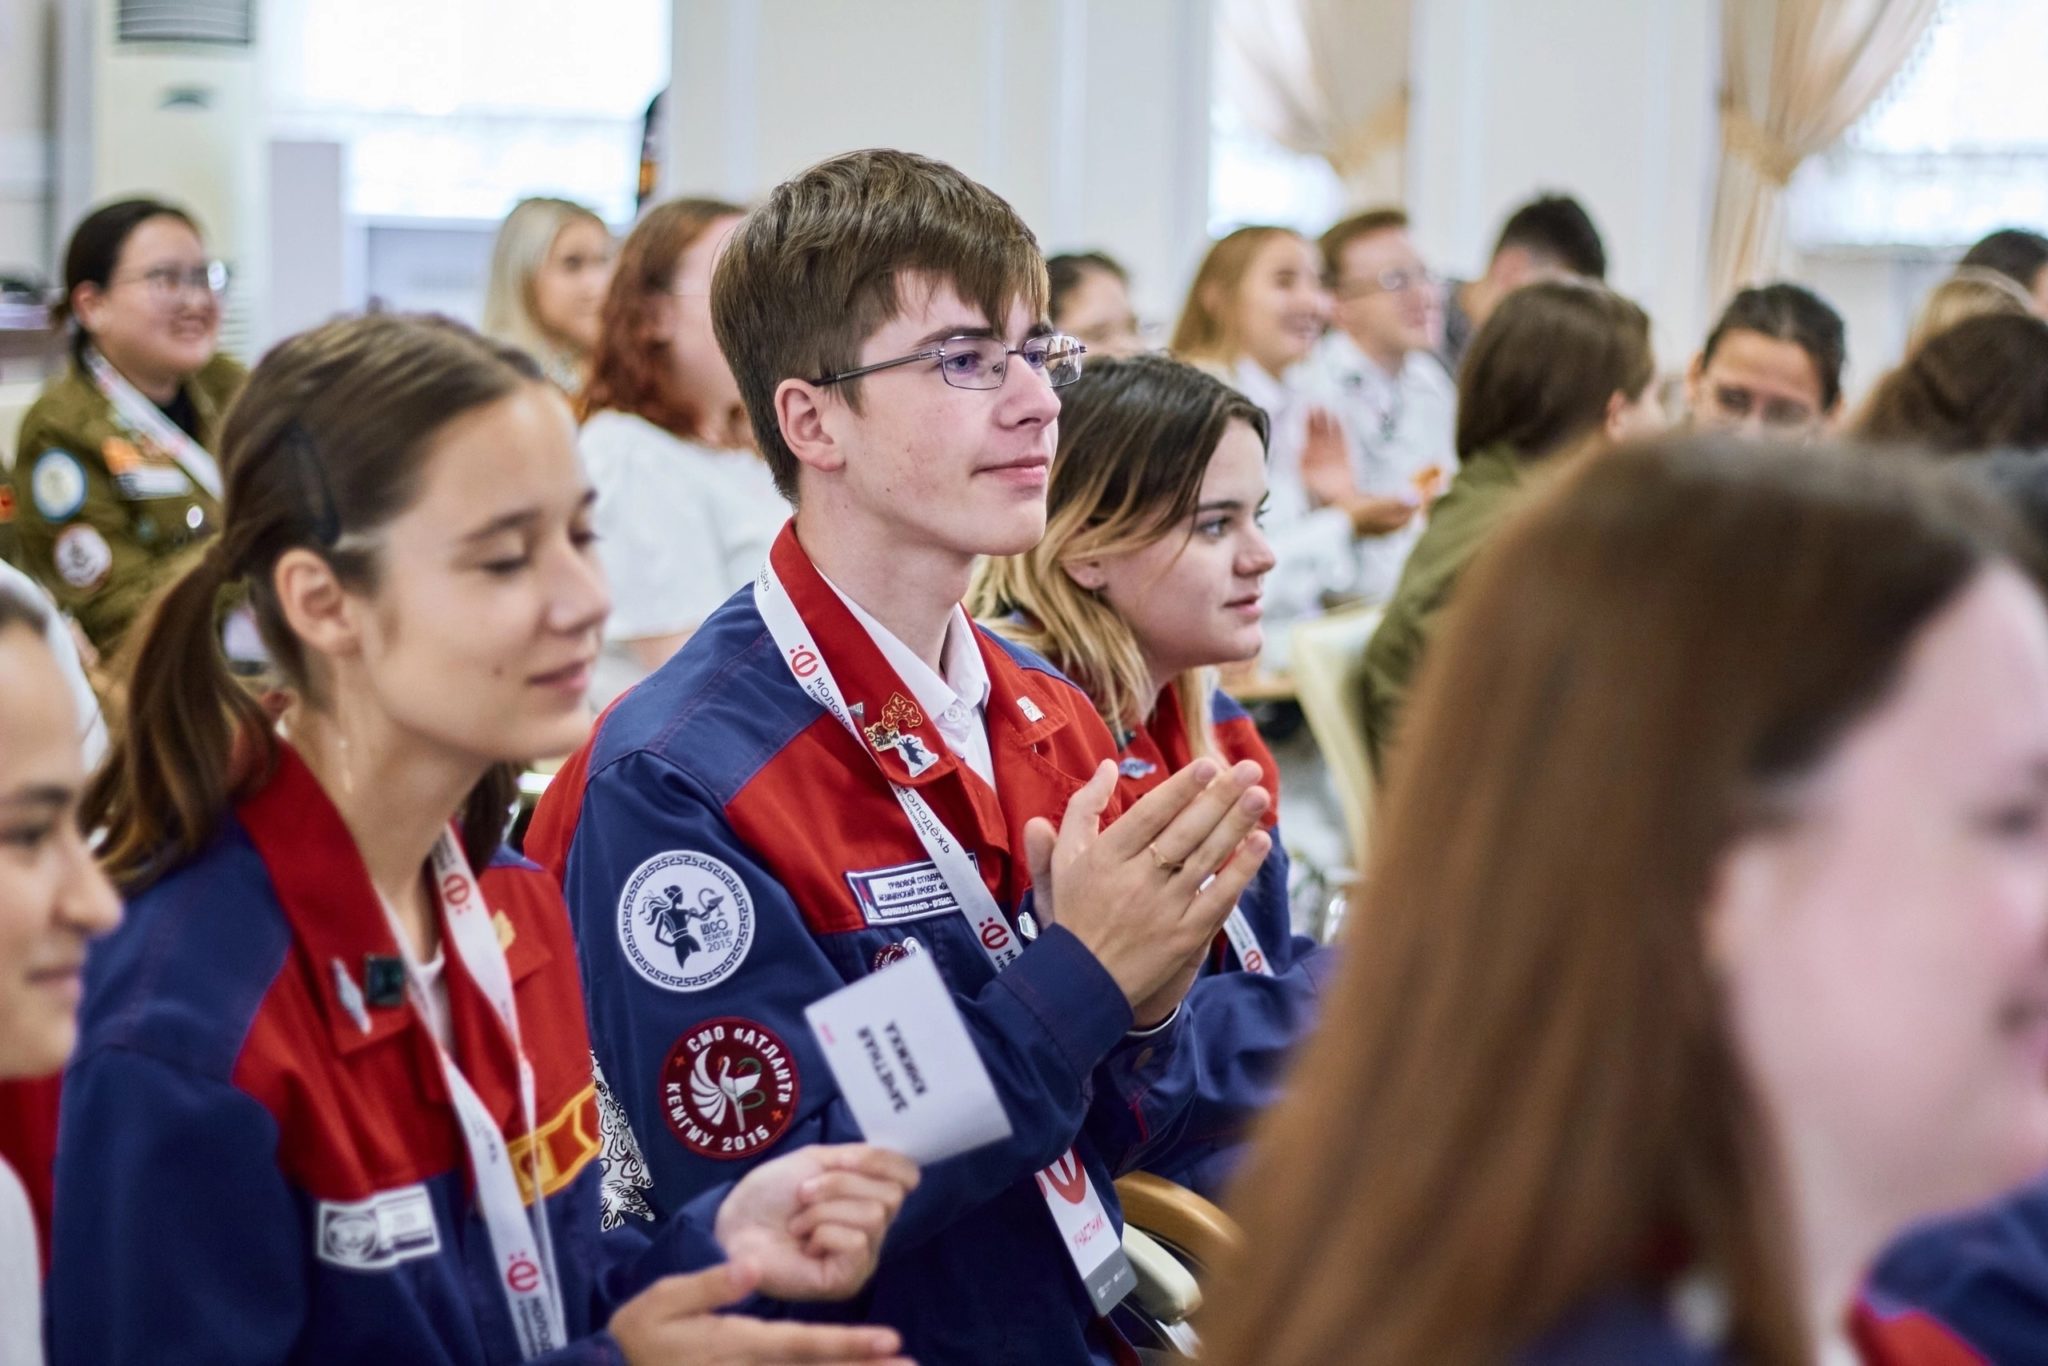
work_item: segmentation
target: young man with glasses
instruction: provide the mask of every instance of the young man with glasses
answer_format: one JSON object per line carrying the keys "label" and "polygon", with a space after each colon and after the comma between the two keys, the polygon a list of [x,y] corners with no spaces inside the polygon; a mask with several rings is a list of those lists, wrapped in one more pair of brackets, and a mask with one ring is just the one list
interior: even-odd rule
{"label": "young man with glasses", "polygon": [[1442,291],[1412,242],[1405,212],[1389,207],[1357,214],[1334,225],[1319,242],[1326,280],[1334,298],[1333,323],[1306,365],[1308,388],[1344,427],[1343,459],[1305,460],[1301,477],[1315,501],[1350,514],[1357,594],[1369,602],[1390,596],[1408,552],[1423,529],[1420,515],[1391,526],[1382,509],[1389,502],[1419,509],[1446,485],[1457,463],[1452,449],[1457,392],[1434,353],[1440,340]]}
{"label": "young man with glasses", "polygon": [[1023,551],[1042,536],[1060,386],[1079,376],[1081,346],[1045,325],[1046,275],[1034,238],[1004,201],[947,166],[901,152],[869,151],[832,158],[780,186],[732,235],[713,278],[713,319],[776,484],[797,508],[756,581],[712,616],[672,660],[615,705],[542,802],[527,848],[564,878],[585,971],[595,1052],[608,1090],[616,1205],[664,1216],[695,1201],[708,1206],[760,1156],[857,1132],[802,1019],[808,1004],[910,954],[928,954],[947,982],[1014,1127],[1010,1139],[934,1165],[903,1211],[867,1297],[837,1312],[898,1328],[918,1361],[1074,1365],[1132,1360],[1105,1316],[1131,1283],[1117,1243],[1113,1177],[1172,1139],[1196,1070],[1179,1003],[1267,847],[1256,766],[1199,762],[1125,811],[1116,811],[1114,743],[1085,697],[1042,661],[973,626],[958,605],[977,556]]}

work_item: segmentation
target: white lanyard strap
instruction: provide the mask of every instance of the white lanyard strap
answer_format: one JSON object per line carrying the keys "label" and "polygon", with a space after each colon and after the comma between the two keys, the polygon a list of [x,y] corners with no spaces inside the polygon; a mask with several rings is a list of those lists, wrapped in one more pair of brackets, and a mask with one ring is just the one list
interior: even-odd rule
{"label": "white lanyard strap", "polygon": [[[482,892],[452,832],[444,830],[432,853],[431,865],[447,945],[482,991],[506,1031],[518,1063],[520,1095],[533,1200],[530,1209],[522,1197],[508,1148],[488,1108],[439,1038],[433,1040],[445,1082],[461,1126],[476,1191],[494,1255],[495,1270],[526,1360],[566,1345],[566,1325],[545,1200],[538,1169],[535,1077],[522,1045],[509,967]],[[422,1012],[435,1009],[430,1000],[417,1001]],[[415,997],[426,996],[414,977]]]}
{"label": "white lanyard strap", "polygon": [[223,484],[219,465],[213,456],[167,418],[158,407],[134,388],[95,348],[87,347],[83,354],[84,365],[93,382],[124,422],[154,445],[172,456],[185,473],[217,502],[223,498]]}
{"label": "white lanyard strap", "polygon": [[1273,969],[1258,940],[1255,932],[1240,906],[1234,906],[1225,922],[1225,933],[1244,970],[1259,975],[1273,975]]}
{"label": "white lanyard strap", "polygon": [[[995,970],[999,972],[1021,955],[1021,945],[962,845],[917,791],[890,780],[891,789]],[[755,580],[754,599],[783,659],[799,686],[823,709],[836,718],[859,744],[862,738],[823,653],[817,647],[770,561]]]}
{"label": "white lanyard strap", "polygon": [[[1037,1183],[1067,1250],[1099,1314],[1105,1314],[1135,1286],[1135,1275],[1112,1234],[1107,1212],[1077,1154],[1069,1147],[1059,1160],[1038,1174]],[[919,793],[890,779],[891,789],[997,973],[1021,956],[1022,947],[964,848]],[[816,645],[774,567],[771,557],[754,583],[754,600],[783,660],[800,688],[847,729],[858,744],[862,738],[822,651]]]}

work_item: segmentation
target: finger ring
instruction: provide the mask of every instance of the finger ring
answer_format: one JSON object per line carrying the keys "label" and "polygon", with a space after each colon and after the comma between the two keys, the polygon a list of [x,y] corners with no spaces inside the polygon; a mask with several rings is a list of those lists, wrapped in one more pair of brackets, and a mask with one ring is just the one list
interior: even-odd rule
{"label": "finger ring", "polygon": [[1171,876],[1183,871],[1184,863],[1170,861],[1161,854],[1154,843],[1147,846],[1157,868]]}

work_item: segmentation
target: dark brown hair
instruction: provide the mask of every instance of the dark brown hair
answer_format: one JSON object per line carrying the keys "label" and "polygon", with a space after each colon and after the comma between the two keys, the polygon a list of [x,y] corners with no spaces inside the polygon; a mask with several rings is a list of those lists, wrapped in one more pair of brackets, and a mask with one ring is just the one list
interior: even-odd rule
{"label": "dark brown hair", "polygon": [[1410,220],[1403,210],[1393,207],[1383,207],[1354,214],[1336,223],[1323,234],[1318,243],[1325,273],[1325,282],[1333,287],[1340,273],[1344,250],[1351,242],[1366,236],[1395,229],[1407,229]]}
{"label": "dark brown hair", "polygon": [[634,414],[680,437],[695,438],[709,415],[694,412],[675,391],[673,366],[664,343],[656,338],[656,314],[672,290],[681,258],[717,220],[744,213],[740,206],[709,198],[686,198],[666,202],[649,210],[623,242],[602,308],[599,337],[592,352],[589,376],[576,405],[579,417],[610,409]]}
{"label": "dark brown hair", "polygon": [[72,301],[79,286],[89,283],[103,290],[109,285],[127,241],[141,224],[158,217],[168,217],[200,233],[198,223],[186,210],[152,198],[132,198],[107,203],[89,213],[74,229],[66,248],[64,263],[64,295],[52,310],[53,325],[71,324],[70,344],[74,358],[80,357],[90,339],[73,314]]}
{"label": "dark brown hair", "polygon": [[1545,194],[1517,208],[1505,222],[1492,253],[1495,258],[1510,247],[1518,246],[1538,257],[1553,262],[1588,280],[1603,280],[1607,270],[1607,259],[1601,235],[1583,206],[1571,195]]}
{"label": "dark brown hair", "polygon": [[1058,326],[1064,300],[1085,281],[1091,272],[1101,272],[1128,286],[1129,278],[1126,268],[1101,250],[1057,254],[1046,259],[1049,288],[1047,310],[1050,320]]}
{"label": "dark brown hair", "polygon": [[1847,357],[1844,322],[1829,304],[1812,291],[1786,281],[1740,290],[1728,304],[1707,336],[1701,351],[1701,366],[1711,362],[1720,344],[1733,332],[1746,331],[1799,346],[1813,365],[1820,388],[1820,410],[1830,412],[1840,397],[1841,373]]}
{"label": "dark brown hair", "polygon": [[2029,293],[2033,291],[2043,269],[2048,266],[2048,237],[2025,229],[2007,228],[1992,232],[1973,245],[1958,262],[1959,266],[1983,268],[1993,270],[2013,280]]}
{"label": "dark brown hair", "polygon": [[[1037,319],[1045,315],[1048,287],[1044,263],[1033,233],[1005,200],[951,166],[913,153],[874,148],[833,157],[778,185],[735,231],[719,258],[712,289],[713,326],[745,402],[761,452],[783,497],[796,502],[798,461],[781,435],[773,395],[787,378],[810,380],[855,367],[863,343],[902,309],[902,277],[912,272],[953,288],[964,304],[981,311],[991,328],[1003,328],[1008,310],[1020,300]],[[860,381],[835,385],[840,397],[858,412]]]}
{"label": "dark brown hair", "polygon": [[[221,447],[226,493],[221,528],[199,560],[156,598],[130,642],[125,671],[127,701],[108,760],[86,795],[85,825],[107,828],[101,857],[115,880],[132,892],[198,851],[234,800],[272,771],[277,743],[265,710],[232,676],[218,641],[224,590],[245,589],[269,657],[286,682],[315,704],[300,643],[287,624],[275,594],[272,571],[287,550],[305,548],[325,558],[343,584],[364,591],[376,586],[379,563],[377,533],[417,497],[430,441],[452,419],[544,380],[531,357],[446,319],[384,314],[336,321],[288,339],[264,357],[228,414]],[[501,842],[516,789],[510,769],[500,765],[477,785],[461,814],[465,848],[479,867]]]}
{"label": "dark brown hair", "polygon": [[[1058,451],[1053,462],[1045,535],[1030,552],[983,560],[968,596],[968,611],[1071,673],[1114,734],[1137,728],[1153,708],[1148,673],[1132,631],[1102,598],[1079,587],[1065,570],[1070,563],[1137,550],[1170,534],[1188,539],[1206,472],[1230,421],[1243,421],[1267,444],[1269,434],[1267,413],[1234,389],[1194,367],[1155,354],[1090,363],[1079,380],[1063,391]],[[1210,752],[1208,689],[1190,676],[1175,682],[1193,753]]]}
{"label": "dark brown hair", "polygon": [[1921,629],[1989,565],[2026,558],[2022,535],[1964,480],[1919,462],[1675,438],[1582,462],[1515,517],[1468,572],[1420,672],[1412,716],[1392,760],[1341,977],[1234,1194],[1246,1244],[1212,1281],[1222,1292],[1203,1334],[1212,1366],[1506,1361],[1587,1302],[1628,1291],[1656,1298],[1681,1269],[1705,1273],[1728,1295],[1730,1358],[1759,1366],[1806,1366],[1809,1344],[1774,1139],[1738,1057],[1708,960],[1705,908],[1729,843],[1784,810],[1785,783],[1821,763],[1842,732],[1882,697]]}
{"label": "dark brown hair", "polygon": [[1856,436],[1876,444],[1911,444],[1946,455],[2003,448],[2048,448],[2048,322],[2030,315],[1979,315],[1934,335],[1876,387],[1857,422]]}
{"label": "dark brown hair", "polygon": [[1473,340],[1459,373],[1455,449],[1462,460],[1492,446],[1507,445],[1528,461],[1560,451],[1601,426],[1613,395],[1640,396],[1655,377],[1648,318],[1636,304],[1597,283],[1570,279],[1541,281],[1518,289],[1503,299]]}

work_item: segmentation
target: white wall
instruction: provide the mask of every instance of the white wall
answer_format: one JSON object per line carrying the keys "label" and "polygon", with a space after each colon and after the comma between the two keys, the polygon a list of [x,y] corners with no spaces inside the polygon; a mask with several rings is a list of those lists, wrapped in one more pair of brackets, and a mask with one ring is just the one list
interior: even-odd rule
{"label": "white wall", "polygon": [[1713,303],[1703,298],[1708,224],[1718,129],[1718,5],[1715,0],[1417,0],[1409,169],[1410,208],[1422,246],[1446,272],[1465,277],[1482,268],[1505,214],[1541,189],[1566,189],[1587,206],[1607,241],[1610,283],[1643,304],[1654,321],[1660,366],[1681,367],[1703,334]]}
{"label": "white wall", "polygon": [[1078,247],[1104,248],[1131,266],[1141,312],[1169,315],[1206,241],[1211,22],[1211,0],[858,0],[674,0],[674,64],[664,194],[711,192],[747,201],[825,155],[868,146],[895,146],[945,159],[1005,195],[1033,228],[1047,252]]}
{"label": "white wall", "polygon": [[54,0],[0,0],[0,269],[29,267],[48,279],[53,273],[50,208],[51,190],[51,134],[54,94],[49,74],[54,68],[56,8]]}

